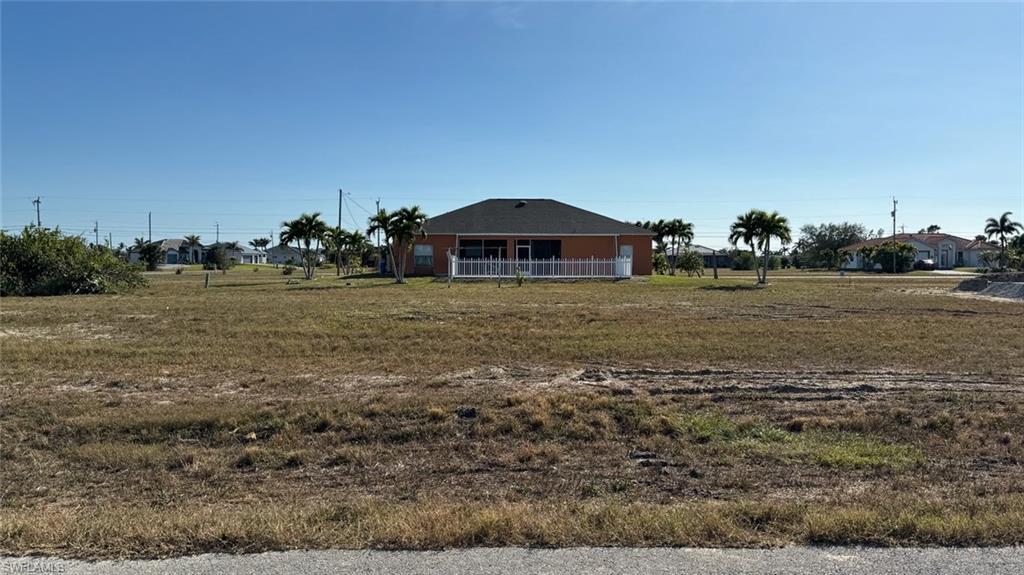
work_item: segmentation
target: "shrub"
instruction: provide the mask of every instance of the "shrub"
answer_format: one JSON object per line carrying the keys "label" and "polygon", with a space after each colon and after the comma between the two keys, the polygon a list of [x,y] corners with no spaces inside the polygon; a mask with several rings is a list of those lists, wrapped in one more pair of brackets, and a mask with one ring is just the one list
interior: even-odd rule
{"label": "shrub", "polygon": [[292,275],[295,269],[297,269],[293,266],[289,264],[290,265],[285,265],[285,266],[282,270],[282,274],[285,275]]}
{"label": "shrub", "polygon": [[735,270],[753,270],[756,264],[755,259],[749,252],[739,251],[741,252],[736,253],[732,259],[733,263],[731,267]]}
{"label": "shrub", "polygon": [[150,242],[141,247],[139,254],[139,258],[145,265],[147,271],[155,271],[160,262],[163,257],[164,252],[161,247],[161,244],[157,242]]}
{"label": "shrub", "polygon": [[702,255],[695,251],[689,250],[681,251],[676,260],[677,268],[684,272],[691,278],[694,274],[701,278],[704,268],[704,260]]}
{"label": "shrub", "polygon": [[203,265],[203,269],[208,270],[227,270],[234,265],[234,260],[229,258],[228,258],[226,250],[222,247],[218,246],[207,253],[206,259]]}
{"label": "shrub", "polygon": [[95,293],[108,293],[136,288],[145,285],[146,281],[139,269],[116,257],[110,250],[101,246],[89,247],[78,237],[66,236],[57,229],[53,230],[32,226],[24,229],[20,235],[0,233],[0,295],[32,296]]}
{"label": "shrub", "polygon": [[663,275],[667,272],[668,268],[668,262],[665,254],[661,252],[653,253],[652,263],[654,271],[658,274]]}
{"label": "shrub", "polygon": [[901,273],[908,271],[913,266],[916,249],[910,243],[888,241],[875,246],[866,246],[857,251],[862,258],[864,269],[872,269],[875,264],[879,264],[885,273],[893,273],[894,253],[895,253],[896,272]]}

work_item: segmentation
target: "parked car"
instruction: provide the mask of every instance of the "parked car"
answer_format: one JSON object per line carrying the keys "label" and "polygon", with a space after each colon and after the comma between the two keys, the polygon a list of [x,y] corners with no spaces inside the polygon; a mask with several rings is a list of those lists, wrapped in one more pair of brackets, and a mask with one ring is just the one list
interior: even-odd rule
{"label": "parked car", "polygon": [[936,266],[935,261],[931,259],[923,259],[915,262],[913,266],[914,270],[922,270],[931,271],[937,269]]}

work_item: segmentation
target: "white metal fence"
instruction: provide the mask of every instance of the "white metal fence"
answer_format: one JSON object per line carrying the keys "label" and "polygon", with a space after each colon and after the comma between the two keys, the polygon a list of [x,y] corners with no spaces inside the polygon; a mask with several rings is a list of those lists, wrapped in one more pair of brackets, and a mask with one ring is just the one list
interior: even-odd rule
{"label": "white metal fence", "polygon": [[587,259],[470,259],[449,255],[449,276],[456,278],[515,278],[518,270],[523,276],[537,278],[623,278],[632,276],[632,261],[630,257],[621,257],[606,259],[591,258]]}

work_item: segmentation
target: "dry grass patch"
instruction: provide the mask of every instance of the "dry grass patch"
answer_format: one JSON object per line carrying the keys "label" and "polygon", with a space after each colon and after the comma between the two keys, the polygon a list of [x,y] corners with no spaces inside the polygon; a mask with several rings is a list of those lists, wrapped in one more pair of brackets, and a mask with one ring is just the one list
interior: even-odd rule
{"label": "dry grass patch", "polygon": [[[0,338],[0,552],[107,557],[325,547],[433,548],[474,545],[779,545],[793,543],[950,544],[1022,544],[1024,385],[1024,312],[1018,306],[898,292],[894,281],[791,281],[756,290],[702,289],[713,281],[657,278],[647,282],[539,284],[499,289],[492,284],[441,285],[418,279],[406,287],[357,279],[350,287],[330,279],[295,286],[228,273],[203,291],[200,274],[163,275],[139,295],[4,300],[3,329],[28,333],[77,325],[107,325],[115,339]],[[1007,326],[1004,338],[993,334],[993,325]]]}

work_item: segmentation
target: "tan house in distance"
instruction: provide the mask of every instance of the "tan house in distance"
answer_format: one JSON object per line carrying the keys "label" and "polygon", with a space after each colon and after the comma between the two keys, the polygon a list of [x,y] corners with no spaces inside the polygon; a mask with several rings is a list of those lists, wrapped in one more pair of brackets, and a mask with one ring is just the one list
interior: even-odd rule
{"label": "tan house in distance", "polygon": [[851,253],[852,258],[845,263],[845,269],[863,269],[863,263],[856,251],[863,247],[878,245],[885,242],[896,241],[910,244],[916,248],[915,261],[933,260],[937,269],[951,269],[955,267],[982,267],[986,264],[981,259],[981,253],[999,251],[999,247],[989,242],[978,240],[971,240],[943,233],[903,233],[897,235],[863,241],[842,249]]}

